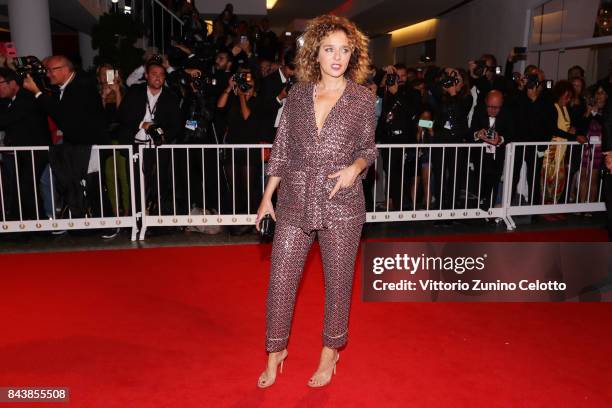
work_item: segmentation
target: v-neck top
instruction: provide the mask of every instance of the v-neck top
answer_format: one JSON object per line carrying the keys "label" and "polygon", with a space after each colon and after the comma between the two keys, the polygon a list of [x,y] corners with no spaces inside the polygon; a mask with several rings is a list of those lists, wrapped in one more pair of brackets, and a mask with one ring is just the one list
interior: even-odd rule
{"label": "v-neck top", "polygon": [[319,138],[320,134],[325,126],[325,124],[329,116],[334,108],[338,103],[340,100],[344,95],[346,90],[346,86],[348,86],[348,82],[344,88],[341,94],[338,98],[337,100],[331,108],[327,115],[323,121],[321,129],[319,129],[317,124],[316,123],[316,111],[315,107],[316,103],[316,84],[313,84],[312,90],[312,94],[313,110],[315,118],[315,123],[317,139]]}
{"label": "v-neck top", "polygon": [[330,201],[329,196],[338,179],[326,177],[348,166],[358,158],[363,158],[369,167],[375,160],[377,153],[374,137],[376,124],[375,107],[376,97],[369,89],[348,79],[344,91],[328,114],[319,133],[316,122],[313,93],[315,84],[311,82],[298,82],[291,89],[285,103],[269,161],[266,170],[266,175],[281,177],[276,210],[277,219],[285,221],[302,228],[305,232],[332,227],[341,222],[365,223],[365,204],[362,181],[368,169],[362,172],[351,187],[339,189]]}

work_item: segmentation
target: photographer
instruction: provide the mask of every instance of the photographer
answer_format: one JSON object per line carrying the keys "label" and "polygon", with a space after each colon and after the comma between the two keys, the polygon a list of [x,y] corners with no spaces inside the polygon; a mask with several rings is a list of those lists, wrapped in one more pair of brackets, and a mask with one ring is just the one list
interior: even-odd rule
{"label": "photographer", "polygon": [[[4,145],[8,147],[27,146],[48,146],[51,142],[46,116],[37,103],[33,95],[25,90],[20,86],[21,80],[13,70],[6,68],[0,68],[0,99],[9,103],[0,107],[0,130],[5,131]],[[2,183],[4,191],[4,200],[6,219],[19,219],[20,212],[23,219],[36,219],[38,203],[33,199],[35,195],[35,186],[41,175],[47,163],[46,155],[38,154],[44,152],[33,152],[34,162],[32,164],[32,154],[27,151],[4,152],[2,164]],[[20,211],[17,190],[19,186],[21,201],[21,213]],[[33,168],[37,170],[33,175]]]}
{"label": "photographer", "polygon": [[[436,88],[433,93],[436,100],[436,110],[434,116],[434,125],[435,143],[465,143],[474,139],[469,138],[468,115],[474,101],[465,80],[458,69],[451,68],[445,68],[437,79]],[[453,192],[453,182],[455,175],[455,148],[439,148],[434,148],[432,152],[432,166],[431,171],[437,183],[442,183],[442,197],[438,197],[441,203],[439,208],[448,209],[453,208],[453,202],[460,188],[456,185]],[[465,171],[458,167],[456,180],[462,182],[466,177],[467,168],[464,164]],[[466,149],[458,149],[459,157],[467,156]],[[440,188],[436,186],[436,190],[439,194]],[[458,158],[457,163],[462,163]]]}
{"label": "photographer", "polygon": [[258,84],[261,79],[259,67],[256,56],[253,51],[252,47],[253,41],[245,34],[238,34],[233,37],[233,44],[231,48],[231,52],[236,66],[247,66],[254,76]]}
{"label": "photographer", "polygon": [[[415,142],[417,114],[420,109],[420,94],[407,83],[408,69],[402,64],[384,67],[385,74],[378,91],[382,99],[382,106],[381,115],[377,128],[377,139],[380,144],[411,144]],[[411,180],[415,175],[416,148],[404,149],[404,159],[402,155],[402,148],[381,149],[381,151],[384,171],[390,171],[389,186],[389,209],[400,211],[400,201],[404,208],[409,208],[411,196],[408,192],[408,183],[402,184],[402,179]],[[404,162],[404,173],[402,176],[402,162]]]}
{"label": "photographer", "polygon": [[[514,112],[516,127],[514,142],[546,142],[550,141],[548,125],[546,118],[548,111],[548,102],[545,96],[545,83],[540,80],[539,69],[534,66],[528,66],[525,71],[526,75],[520,78],[518,85],[520,90]],[[522,204],[540,205],[542,198],[539,177],[541,172],[543,155],[547,145],[538,146],[516,146],[514,157],[514,169],[512,189],[514,193],[513,199],[523,200]],[[517,186],[520,180],[520,171],[524,161],[526,168],[526,176],[528,188],[528,196],[519,196]]]}
{"label": "photographer", "polygon": [[289,90],[295,81],[294,72],[295,68],[293,51],[287,51],[284,56],[283,65],[263,80],[260,89],[260,108],[262,124],[262,140],[268,143],[273,143],[279,123],[286,97],[287,97]]}
{"label": "photographer", "polygon": [[[501,180],[505,156],[505,145],[513,140],[514,128],[513,121],[509,110],[503,106],[504,98],[500,91],[491,90],[485,100],[485,106],[480,105],[475,109],[471,130],[475,141],[485,143],[482,153],[477,151],[474,159],[476,172],[482,175],[480,182],[480,208],[485,212],[494,207],[497,196],[498,187]],[[479,162],[482,156],[482,163]]]}
{"label": "photographer", "polygon": [[491,90],[497,90],[501,92],[505,95],[508,91],[508,86],[507,79],[500,73],[495,71],[502,67],[498,67],[496,57],[490,54],[483,54],[479,60],[468,62],[469,73],[473,83],[478,92],[478,97],[477,104],[483,104],[486,97]]}
{"label": "photographer", "polygon": [[[218,109],[227,113],[228,125],[227,132],[224,139],[224,144],[256,144],[260,141],[259,128],[259,114],[258,110],[259,104],[256,88],[256,83],[252,70],[247,67],[240,67],[235,75],[231,77],[228,86],[219,99],[217,105]],[[237,213],[250,213],[256,210],[262,193],[261,178],[256,176],[261,174],[262,159],[259,149],[226,149],[224,166],[226,174],[234,174],[234,179],[230,179],[230,196],[225,200],[231,204],[233,195],[235,194],[235,208],[226,208],[227,212],[233,210]],[[234,232],[240,234],[250,230],[252,226],[238,227]],[[249,180],[250,198],[251,208],[247,208],[247,180]],[[247,166],[247,154],[249,154],[249,166]]]}
{"label": "photographer", "polygon": [[[118,138],[121,144],[144,144],[150,146],[171,143],[175,142],[184,123],[181,116],[178,97],[164,87],[166,76],[166,68],[154,60],[146,66],[145,72],[146,84],[135,85],[129,88],[122,102],[117,115],[119,125],[117,130]],[[171,185],[169,161],[170,150],[159,150],[159,159],[160,187],[162,191],[161,198],[164,211],[170,211],[168,200],[168,190]],[[145,174],[149,177],[155,177],[155,151],[147,149],[143,158]],[[156,184],[150,178],[146,187],[156,188]],[[154,201],[157,205],[156,196]]]}
{"label": "photographer", "polygon": [[43,92],[29,74],[24,80],[23,87],[34,94],[42,108],[53,120],[61,131],[63,136],[63,143],[84,145],[103,144],[108,144],[109,140],[106,121],[102,104],[94,83],[91,82],[79,73],[75,72],[73,64],[65,56],[51,56],[46,62],[47,76],[51,85],[59,86],[59,93],[48,94]]}

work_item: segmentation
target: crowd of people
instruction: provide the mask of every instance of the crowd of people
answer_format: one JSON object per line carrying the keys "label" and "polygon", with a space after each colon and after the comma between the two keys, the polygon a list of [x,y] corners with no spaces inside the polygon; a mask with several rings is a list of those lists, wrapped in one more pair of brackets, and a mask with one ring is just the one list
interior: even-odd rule
{"label": "crowd of people", "polygon": [[[189,214],[195,209],[215,213],[255,213],[261,195],[267,150],[231,147],[236,144],[273,143],[285,100],[294,82],[295,52],[299,42],[295,35],[276,36],[265,17],[260,22],[239,20],[229,3],[214,22],[211,34],[189,3],[176,2],[186,23],[182,41],[175,42],[166,56],[151,47],[145,51],[142,66],[127,74],[104,62],[95,69],[95,76],[79,70],[65,56],[55,55],[41,60],[46,73],[43,77],[5,60],[0,71],[0,130],[4,131],[3,146],[50,146],[49,151],[15,151],[2,153],[2,215],[6,220],[131,214],[129,165],[124,150],[92,150],[93,145],[161,146],[165,145],[214,144],[222,149],[146,149],[142,159],[147,195],[145,211],[155,214]],[[514,69],[518,56],[511,52],[502,68],[493,55],[486,54],[462,67],[439,67],[429,64],[410,67],[400,63],[380,68],[373,66],[365,86],[377,95],[379,162],[364,181],[368,211],[476,207],[486,210],[497,204],[507,144],[513,142],[542,142],[540,146],[517,148],[515,170],[525,166],[528,182],[527,193],[521,191],[520,171],[513,172],[513,199],[532,204],[595,201],[599,191],[599,169],[605,167],[606,117],[612,74],[587,88],[582,67],[571,67],[567,79],[551,83],[540,68],[529,64],[521,74]],[[467,144],[456,148],[384,148],[385,144]],[[547,141],[579,141],[580,149],[560,145],[546,146]],[[547,216],[551,221],[561,216]]]}

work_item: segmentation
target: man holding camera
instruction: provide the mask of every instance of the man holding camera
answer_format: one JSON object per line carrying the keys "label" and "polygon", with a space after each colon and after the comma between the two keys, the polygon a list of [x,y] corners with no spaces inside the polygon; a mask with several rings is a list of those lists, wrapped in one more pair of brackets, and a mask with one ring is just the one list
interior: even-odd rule
{"label": "man holding camera", "polygon": [[161,144],[174,142],[181,129],[181,117],[178,98],[171,92],[164,88],[166,76],[166,70],[163,65],[155,61],[147,64],[145,74],[146,84],[138,84],[129,88],[118,111],[118,126],[119,139],[122,144]]}
{"label": "man holding camera", "polygon": [[265,77],[260,88],[260,108],[262,124],[262,140],[268,143],[273,143],[277,128],[279,124],[285,100],[291,87],[294,82],[294,73],[295,69],[294,60],[294,52],[290,50],[285,53],[284,58],[283,65],[278,68],[278,70]]}
{"label": "man holding camera", "polygon": [[[8,101],[8,105],[0,107],[0,129],[5,132],[4,145],[8,147],[19,146],[48,146],[51,142],[46,115],[44,113],[36,102],[34,96],[20,86],[21,80],[13,70],[6,68],[0,68],[0,99]],[[5,205],[5,212],[8,219],[18,219],[20,213],[18,205],[20,195],[21,209],[21,215],[23,219],[35,219],[37,202],[33,199],[35,195],[34,187],[47,163],[46,157],[34,152],[34,165],[29,151],[3,152],[2,171],[2,184],[4,189]],[[37,170],[33,175],[33,168]],[[19,194],[16,192],[19,186]]]}
{"label": "man holding camera", "polygon": [[[516,142],[540,142],[545,143],[550,141],[550,129],[548,129],[547,116],[549,102],[547,96],[543,74],[536,66],[531,65],[525,68],[524,75],[517,82],[518,95],[514,109],[514,114],[516,126],[516,137],[512,140]],[[513,199],[523,200],[523,204],[532,203],[537,206],[542,200],[539,178],[542,166],[542,158],[547,147],[545,144],[540,146],[516,146],[514,157],[513,191]],[[520,180],[520,171],[525,161],[528,192],[527,196],[519,196],[517,186]]]}
{"label": "man holding camera", "polygon": [[477,104],[483,104],[486,97],[491,90],[497,90],[505,95],[508,90],[508,86],[507,81],[502,72],[501,67],[497,65],[497,61],[494,55],[488,54],[484,54],[478,61],[468,61],[469,72],[478,93]]}
{"label": "man holding camera", "polygon": [[[164,87],[166,76],[166,68],[157,61],[151,61],[146,66],[145,72],[146,84],[138,84],[129,88],[124,98],[117,114],[118,126],[118,138],[121,144],[144,144],[150,146],[155,146],[175,142],[183,124],[178,98],[170,91]],[[159,163],[154,162],[156,158],[155,151],[147,149],[143,158],[144,162],[144,171],[147,178],[146,185],[153,190],[154,197],[148,197],[156,204],[158,198],[156,194],[157,181],[153,182],[156,167],[159,171],[161,195],[160,199],[164,211],[169,211],[168,204],[171,200],[167,193],[171,185],[169,164],[170,150],[158,150]]]}
{"label": "man holding camera", "polygon": [[[485,211],[494,206],[503,169],[505,156],[505,147],[512,139],[514,131],[512,118],[508,110],[503,107],[504,101],[503,94],[497,90],[491,90],[486,97],[484,106],[478,105],[473,116],[471,130],[475,141],[484,143],[482,154],[477,154],[475,158],[477,174],[482,173],[480,196],[480,208]],[[482,158],[481,173],[478,169],[481,156]]]}
{"label": "man holding camera", "polygon": [[46,113],[51,117],[61,131],[64,143],[80,145],[108,144],[109,141],[104,110],[98,93],[95,84],[81,74],[76,72],[70,60],[63,56],[52,56],[46,62],[47,76],[51,85],[59,86],[59,92],[49,93],[43,93],[39,86],[29,74],[24,80],[23,88],[33,93]]}
{"label": "man holding camera", "polygon": [[[382,99],[382,111],[377,130],[377,139],[380,144],[402,144],[415,143],[417,114],[420,108],[420,96],[417,91],[408,84],[408,70],[404,64],[397,64],[384,67],[385,74],[382,79],[379,89]],[[402,162],[405,161],[403,180],[412,180],[414,176],[414,161],[416,157],[416,149],[405,149],[405,160],[402,159],[402,148],[394,148],[390,149],[382,149],[381,154],[385,170],[391,173],[389,184],[389,195],[390,199],[389,208],[397,211],[401,210],[400,201],[407,209],[410,195],[407,190],[402,193]],[[405,187],[410,183],[404,183]]]}

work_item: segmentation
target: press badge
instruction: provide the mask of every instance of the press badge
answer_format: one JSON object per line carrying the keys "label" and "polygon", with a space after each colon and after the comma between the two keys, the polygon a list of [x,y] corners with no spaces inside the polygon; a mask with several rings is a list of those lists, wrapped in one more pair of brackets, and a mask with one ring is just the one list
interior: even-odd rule
{"label": "press badge", "polygon": [[198,123],[198,121],[196,120],[187,120],[185,125],[185,129],[186,128],[190,130],[196,130]]}

